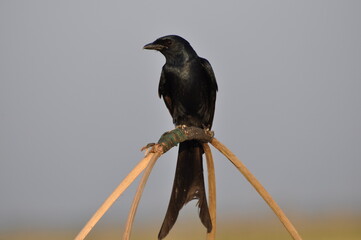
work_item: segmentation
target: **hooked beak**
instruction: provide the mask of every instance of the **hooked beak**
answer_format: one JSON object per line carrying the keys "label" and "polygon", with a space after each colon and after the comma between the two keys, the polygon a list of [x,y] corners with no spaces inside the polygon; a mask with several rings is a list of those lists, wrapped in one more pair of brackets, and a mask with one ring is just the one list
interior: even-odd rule
{"label": "hooked beak", "polygon": [[153,42],[153,43],[146,44],[143,48],[143,49],[152,50],[156,50],[160,51],[167,48],[167,47],[160,44],[157,44]]}

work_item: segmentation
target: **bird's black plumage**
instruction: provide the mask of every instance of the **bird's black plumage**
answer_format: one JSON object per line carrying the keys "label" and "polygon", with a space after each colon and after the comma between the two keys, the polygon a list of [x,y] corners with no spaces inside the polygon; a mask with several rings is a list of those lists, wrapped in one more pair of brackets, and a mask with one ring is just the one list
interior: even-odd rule
{"label": "bird's black plumage", "polygon": [[[216,93],[218,89],[214,73],[210,64],[206,59],[199,57],[187,41],[179,36],[172,35],[162,37],[151,43],[144,46],[144,49],[151,49],[160,51],[166,57],[166,62],[162,69],[158,90],[159,96],[163,98],[176,126],[183,125],[211,129],[215,110]],[[212,226],[205,191],[204,183],[202,158],[203,150],[201,143],[194,140],[180,143],[176,171],[171,197],[165,218],[157,239],[162,239],[167,235],[174,224],[183,205],[194,199],[198,199],[199,214],[201,221],[210,233]]]}

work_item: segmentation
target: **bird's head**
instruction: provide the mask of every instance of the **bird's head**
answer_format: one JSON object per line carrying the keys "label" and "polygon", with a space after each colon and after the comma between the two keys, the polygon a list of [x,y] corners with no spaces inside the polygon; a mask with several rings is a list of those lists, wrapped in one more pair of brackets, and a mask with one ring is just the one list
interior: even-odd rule
{"label": "bird's head", "polygon": [[190,45],[188,41],[181,37],[176,35],[170,35],[162,37],[161,37],[154,41],[154,42],[147,44],[142,49],[156,50],[160,52],[166,57],[166,61],[169,62],[177,62],[184,61],[194,56],[197,56],[196,52],[193,49]]}

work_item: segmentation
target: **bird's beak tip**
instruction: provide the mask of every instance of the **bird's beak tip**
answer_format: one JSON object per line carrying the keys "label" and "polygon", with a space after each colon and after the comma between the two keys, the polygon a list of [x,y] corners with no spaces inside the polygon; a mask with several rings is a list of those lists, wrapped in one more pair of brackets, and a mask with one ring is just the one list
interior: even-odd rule
{"label": "bird's beak tip", "polygon": [[147,45],[143,46],[143,49],[149,50],[153,48],[150,48],[150,45],[152,44],[145,44]]}
{"label": "bird's beak tip", "polygon": [[143,49],[150,50],[157,50],[159,51],[165,48],[165,46],[159,44],[149,43],[150,44],[146,44],[143,48]]}

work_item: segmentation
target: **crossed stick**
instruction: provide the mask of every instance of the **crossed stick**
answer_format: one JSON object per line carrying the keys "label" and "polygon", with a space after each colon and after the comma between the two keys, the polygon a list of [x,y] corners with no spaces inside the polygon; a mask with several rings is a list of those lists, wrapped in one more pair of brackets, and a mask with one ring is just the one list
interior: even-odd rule
{"label": "crossed stick", "polygon": [[158,158],[167,151],[178,143],[183,141],[195,139],[203,141],[203,147],[206,157],[208,173],[209,201],[209,208],[212,224],[212,231],[207,234],[207,240],[214,240],[216,232],[216,196],[215,173],[212,154],[207,142],[209,142],[234,164],[234,165],[250,183],[261,196],[277,216],[294,240],[303,240],[293,225],[272,197],[255,177],[237,157],[223,144],[213,137],[213,132],[205,131],[202,129],[191,127],[182,127],[163,134],[161,138],[138,164],[134,168],[108,197],[94,214],[75,238],[74,240],[83,240],[100,219],[108,210],[112,205],[137,177],[145,168],[145,171],[140,182],[129,213],[124,234],[123,235],[123,240],[129,240],[135,214],[144,188],[153,167]]}

